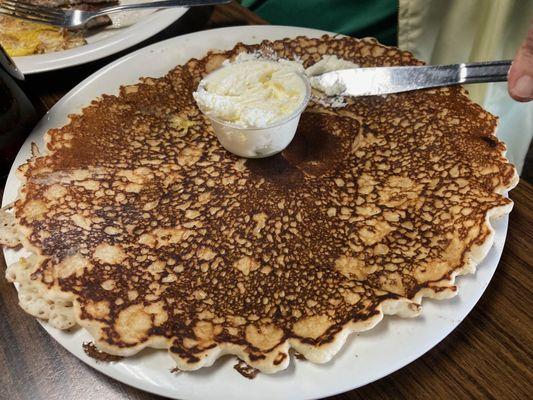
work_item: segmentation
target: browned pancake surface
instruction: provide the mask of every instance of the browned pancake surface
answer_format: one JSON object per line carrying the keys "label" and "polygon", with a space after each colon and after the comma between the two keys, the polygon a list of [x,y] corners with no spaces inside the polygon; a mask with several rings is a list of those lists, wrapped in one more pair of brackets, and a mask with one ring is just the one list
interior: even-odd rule
{"label": "browned pancake surface", "polygon": [[245,160],[229,154],[218,144],[210,126],[195,105],[192,94],[202,76],[239,52],[259,50],[285,58],[300,57],[307,67],[329,53],[365,66],[417,64],[411,55],[372,41],[341,38],[308,39],[304,37],[252,46],[238,45],[234,50],[191,61],[159,79],[144,78],[140,84],[122,88],[119,96],[104,95],[64,127],[49,132],[49,155],[35,159],[22,169],[26,180],[21,200],[16,203],[16,218],[25,229],[29,246],[43,257],[31,276],[54,293],[58,290],[73,301],[77,322],[89,329],[102,350],[127,356],[146,346],[169,348],[183,370],[210,364],[221,349],[236,354],[251,365],[271,373],[288,365],[288,342],[311,361],[323,362],[337,352],[344,339],[343,332],[366,329],[378,322],[383,312],[416,315],[421,295],[448,297],[454,293],[453,276],[470,271],[490,247],[490,230],[485,216],[508,212],[512,202],[498,194],[515,183],[515,172],[502,155],[503,146],[493,135],[496,119],[468,100],[460,87],[349,100],[346,108],[328,108],[312,102],[303,115],[295,139],[283,153],[267,159]]}

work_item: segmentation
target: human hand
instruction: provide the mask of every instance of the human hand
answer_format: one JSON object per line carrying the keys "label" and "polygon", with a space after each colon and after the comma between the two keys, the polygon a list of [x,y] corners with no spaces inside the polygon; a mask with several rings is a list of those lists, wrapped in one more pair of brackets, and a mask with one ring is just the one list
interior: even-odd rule
{"label": "human hand", "polygon": [[518,50],[511,67],[508,76],[508,90],[511,97],[516,100],[522,102],[533,101],[533,24],[529,30],[526,38]]}

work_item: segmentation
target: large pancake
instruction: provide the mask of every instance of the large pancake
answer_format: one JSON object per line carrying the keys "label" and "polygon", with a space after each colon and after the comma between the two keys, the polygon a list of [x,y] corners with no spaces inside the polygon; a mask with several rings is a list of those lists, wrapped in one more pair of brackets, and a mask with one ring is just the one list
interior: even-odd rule
{"label": "large pancake", "polygon": [[299,58],[307,67],[329,53],[364,66],[419,64],[410,54],[367,40],[325,37],[318,39],[296,38],[250,46],[240,45],[225,53],[214,53],[177,67],[162,79],[143,78],[138,84],[121,88],[119,96],[103,95],[62,128],[49,131],[47,155],[33,158],[19,170],[24,186],[14,207],[15,223],[6,220],[4,244],[11,245],[18,240],[36,255],[7,268],[8,279],[19,283],[22,308],[62,329],[81,324],[94,336],[98,347],[111,354],[129,356],[146,347],[167,348],[181,370],[191,370],[212,364],[221,354],[233,353],[253,367],[272,374],[288,366],[291,347],[313,362],[325,362],[338,352],[350,332],[371,329],[387,314],[417,316],[422,296],[445,298],[455,295],[454,276],[473,271],[492,245],[493,235],[489,219],[510,212],[513,203],[501,194],[518,182],[515,170],[504,157],[504,147],[494,136],[497,119],[469,100],[460,87],[351,99],[344,108],[327,107],[314,100],[303,115],[295,140],[282,154],[263,160],[244,160],[230,154],[219,145],[208,122],[197,109],[192,95],[201,77],[241,51],[261,51],[270,57]]}

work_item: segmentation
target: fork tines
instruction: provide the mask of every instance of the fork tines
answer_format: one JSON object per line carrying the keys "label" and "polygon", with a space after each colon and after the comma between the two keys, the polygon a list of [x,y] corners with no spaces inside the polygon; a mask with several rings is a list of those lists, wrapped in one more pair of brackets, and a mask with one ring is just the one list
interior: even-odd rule
{"label": "fork tines", "polygon": [[63,10],[43,6],[35,5],[25,1],[15,0],[0,0],[0,14],[30,21],[55,25],[60,26],[63,24],[64,16]]}

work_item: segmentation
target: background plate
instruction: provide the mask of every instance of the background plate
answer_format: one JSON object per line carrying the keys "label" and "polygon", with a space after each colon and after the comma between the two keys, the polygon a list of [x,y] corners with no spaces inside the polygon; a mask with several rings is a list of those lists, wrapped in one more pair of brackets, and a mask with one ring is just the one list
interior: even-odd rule
{"label": "background plate", "polygon": [[[248,380],[233,370],[235,357],[225,357],[217,361],[213,367],[190,373],[173,374],[168,371],[175,365],[165,351],[146,350],[135,356],[113,364],[97,363],[82,351],[82,342],[90,340],[90,336],[81,328],[71,333],[60,331],[42,323],[45,330],[70,352],[92,367],[122,382],[147,391],[173,398],[206,400],[223,398],[252,400],[257,399],[307,399],[323,397],[356,388],[385,376],[415,360],[442,340],[461,322],[474,306],[486,288],[498,264],[504,245],[508,220],[506,216],[493,224],[496,233],[494,246],[475,274],[458,278],[459,294],[451,300],[437,301],[426,299],[423,305],[423,315],[415,319],[387,317],[374,329],[364,333],[352,335],[337,356],[329,363],[319,365],[293,359],[287,370],[273,375],[259,374],[255,380]],[[230,49],[236,42],[255,43],[265,39],[278,39],[303,35],[318,37],[326,32],[301,28],[274,26],[244,26],[204,31],[170,39],[139,50],[122,58],[103,68],[76,86],[44,116],[20,150],[9,175],[2,204],[6,204],[15,200],[20,183],[14,175],[15,168],[30,157],[30,146],[32,141],[42,146],[44,133],[51,128],[61,126],[68,122],[67,114],[77,113],[94,98],[103,93],[116,94],[120,85],[134,83],[142,76],[160,77],[176,65],[185,62],[192,57],[202,57],[209,49]],[[14,263],[23,252],[4,250],[7,264]],[[157,59],[158,63],[145,63],[145,59]]]}
{"label": "background plate", "polygon": [[[86,37],[87,45],[61,51],[21,57],[14,57],[13,59],[23,74],[29,74],[60,69],[82,64],[99,59],[118,52],[143,41],[161,31],[185,14],[188,8],[180,7],[176,8],[158,11],[154,9],[140,10],[116,13],[110,16],[113,21],[113,25]],[[148,2],[141,0],[120,0],[120,4],[130,4]]]}

